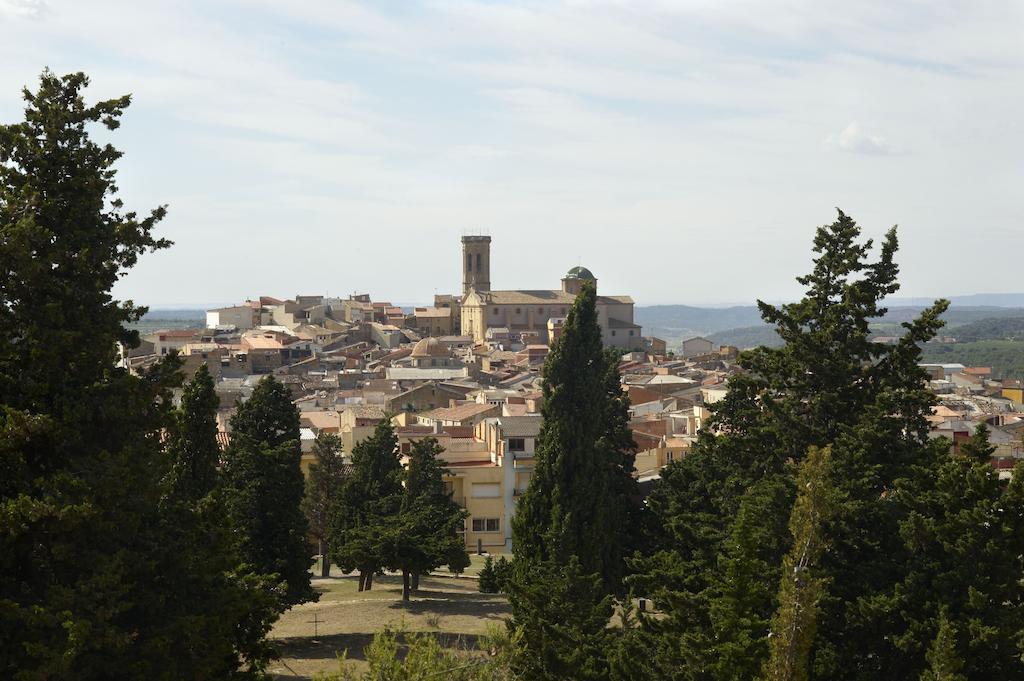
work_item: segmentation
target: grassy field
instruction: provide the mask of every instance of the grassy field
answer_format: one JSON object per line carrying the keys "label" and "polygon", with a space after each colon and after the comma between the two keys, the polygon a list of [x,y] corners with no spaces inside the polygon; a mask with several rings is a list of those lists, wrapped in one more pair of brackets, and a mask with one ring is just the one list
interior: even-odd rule
{"label": "grassy field", "polygon": [[279,644],[283,658],[271,665],[270,670],[277,679],[311,679],[317,672],[337,671],[337,656],[347,652],[348,659],[357,662],[363,658],[363,649],[371,642],[374,633],[388,627],[436,634],[446,646],[465,648],[474,646],[490,625],[500,625],[510,612],[504,596],[478,593],[476,577],[484,558],[473,555],[473,563],[463,576],[455,576],[443,571],[421,578],[419,591],[408,604],[401,601],[401,576],[376,576],[372,591],[359,593],[357,575],[342,575],[335,570],[333,578],[312,580],[321,595],[319,602],[299,605],[286,612],[274,627],[271,636]]}

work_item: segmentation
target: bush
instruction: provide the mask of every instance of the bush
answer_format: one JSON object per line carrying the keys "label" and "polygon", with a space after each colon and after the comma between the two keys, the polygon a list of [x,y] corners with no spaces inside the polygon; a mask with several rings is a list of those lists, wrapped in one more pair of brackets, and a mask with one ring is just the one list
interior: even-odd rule
{"label": "bush", "polygon": [[485,560],[484,566],[481,571],[478,578],[478,590],[483,593],[498,593],[500,588],[497,571],[492,557],[488,555]]}

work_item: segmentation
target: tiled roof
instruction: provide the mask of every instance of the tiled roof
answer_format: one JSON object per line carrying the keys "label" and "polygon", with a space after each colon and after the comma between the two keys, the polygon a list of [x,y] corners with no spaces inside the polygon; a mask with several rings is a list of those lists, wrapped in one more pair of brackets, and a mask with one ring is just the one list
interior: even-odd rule
{"label": "tiled roof", "polygon": [[460,421],[497,409],[493,405],[487,404],[467,403],[451,407],[439,408],[425,413],[420,416],[423,418],[441,421],[443,420]]}

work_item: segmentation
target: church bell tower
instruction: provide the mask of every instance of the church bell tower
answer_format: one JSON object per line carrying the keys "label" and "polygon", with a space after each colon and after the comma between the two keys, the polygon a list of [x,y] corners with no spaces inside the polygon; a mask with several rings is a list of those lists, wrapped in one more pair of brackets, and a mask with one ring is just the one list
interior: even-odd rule
{"label": "church bell tower", "polygon": [[489,291],[491,287],[490,276],[490,250],[491,236],[462,236],[462,243],[463,297],[467,294],[471,288],[480,291]]}

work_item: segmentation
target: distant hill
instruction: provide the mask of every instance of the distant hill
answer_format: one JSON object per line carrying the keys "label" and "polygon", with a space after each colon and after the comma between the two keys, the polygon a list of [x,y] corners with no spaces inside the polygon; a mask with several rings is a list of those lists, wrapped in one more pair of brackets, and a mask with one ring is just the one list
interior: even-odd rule
{"label": "distant hill", "polygon": [[660,305],[635,308],[634,320],[643,327],[644,334],[657,336],[669,342],[677,342],[693,336],[711,334],[719,331],[759,325],[761,318],[756,306],[740,306],[721,308],[707,308],[682,305]]}
{"label": "distant hill", "polygon": [[159,330],[177,328],[205,328],[206,320],[205,310],[191,309],[162,309],[160,310],[151,310],[138,322],[129,326],[137,330],[143,335]]}
{"label": "distant hill", "polygon": [[[643,327],[644,335],[654,335],[667,341],[670,346],[677,346],[681,341],[693,336],[705,336],[716,343],[741,347],[753,347],[760,344],[779,345],[779,340],[772,330],[764,325],[756,306],[737,306],[722,308],[706,308],[682,305],[663,305],[635,308],[635,321]],[[961,338],[960,330],[967,325],[981,324],[977,331],[968,331],[971,340],[994,338],[1018,337],[1010,334],[1015,320],[1024,320],[1024,307],[1005,307],[990,305],[968,305],[953,303],[944,316],[948,327],[942,332]],[[892,305],[884,318],[871,326],[878,335],[900,335],[902,323],[910,321],[919,315],[925,305]],[[1000,328],[1002,335],[992,335]]]}
{"label": "distant hill", "polygon": [[782,340],[776,333],[774,327],[762,324],[757,326],[742,327],[709,334],[707,338],[717,345],[730,345],[743,349],[761,346],[777,347],[782,345]]}
{"label": "distant hill", "polygon": [[[1024,293],[985,293],[960,296],[946,296],[953,306],[1024,308]],[[887,305],[900,306],[924,307],[934,303],[934,298],[912,297],[904,298],[897,297],[886,301]]]}
{"label": "distant hill", "polygon": [[938,363],[960,363],[966,366],[983,366],[992,368],[994,378],[1009,378],[1024,379],[1024,341],[996,340],[979,341],[950,344],[928,344],[922,347],[922,357],[924,361]]}
{"label": "distant hill", "polygon": [[969,342],[991,340],[1024,340],[1024,312],[1020,316],[1008,317],[991,317],[954,327],[949,333],[960,342]]}

